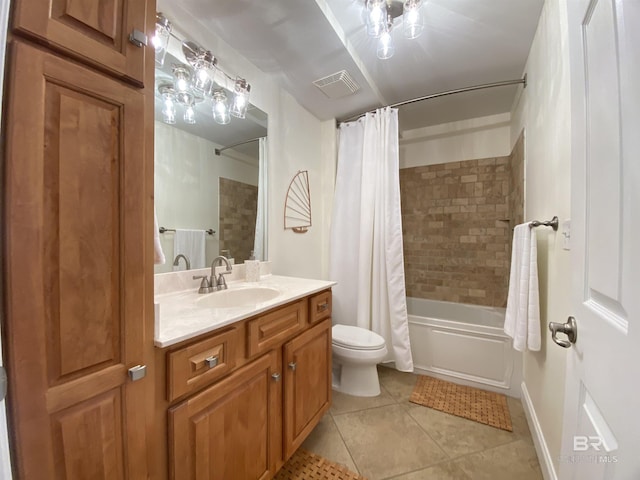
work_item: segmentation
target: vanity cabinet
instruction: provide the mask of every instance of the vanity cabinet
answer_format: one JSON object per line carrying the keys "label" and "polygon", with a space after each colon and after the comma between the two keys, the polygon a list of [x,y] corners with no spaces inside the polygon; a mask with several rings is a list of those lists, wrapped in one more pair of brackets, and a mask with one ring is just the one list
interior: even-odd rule
{"label": "vanity cabinet", "polygon": [[[14,0],[14,30],[35,38],[53,48],[76,57],[100,69],[104,69],[114,75],[128,79],[142,87],[144,81],[145,59],[146,48],[137,46],[129,41],[129,36],[135,29],[145,34],[145,18],[148,9],[147,0]],[[147,53],[154,55],[152,46]]]}
{"label": "vanity cabinet", "polygon": [[[160,448],[156,478],[168,478],[179,480],[183,478],[233,480],[269,480],[303,442],[329,408],[331,401],[331,324],[329,307],[322,307],[322,317],[313,324],[308,321],[318,306],[331,297],[331,290],[326,290],[202,336],[173,348],[158,351],[157,362],[166,362],[158,368],[159,374],[166,368],[166,391],[158,390],[157,420],[161,422],[166,419],[166,433],[168,444],[165,459]],[[226,365],[235,365],[220,375],[177,399],[175,393],[176,358],[200,358],[203,354],[193,354],[206,345],[221,345],[223,338],[234,347],[233,352],[227,348]],[[196,359],[189,368],[195,373],[199,365]],[[212,372],[217,368],[220,360],[216,360],[211,367]]]}

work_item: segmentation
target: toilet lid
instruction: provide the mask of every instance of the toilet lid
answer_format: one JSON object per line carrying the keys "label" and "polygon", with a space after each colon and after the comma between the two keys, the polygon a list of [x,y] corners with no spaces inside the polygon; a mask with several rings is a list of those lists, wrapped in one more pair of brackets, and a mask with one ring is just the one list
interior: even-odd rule
{"label": "toilet lid", "polygon": [[358,350],[374,350],[382,348],[385,344],[384,338],[372,331],[359,327],[343,325],[334,325],[332,328],[332,342],[337,345],[347,348]]}

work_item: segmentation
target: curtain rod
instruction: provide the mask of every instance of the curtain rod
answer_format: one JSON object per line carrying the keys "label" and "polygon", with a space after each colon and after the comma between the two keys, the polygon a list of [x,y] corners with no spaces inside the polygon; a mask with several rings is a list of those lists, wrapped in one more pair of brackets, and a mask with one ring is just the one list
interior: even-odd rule
{"label": "curtain rod", "polygon": [[[388,105],[388,107],[393,108],[418,102],[449,95],[484,89],[519,84],[523,84],[525,89],[527,85],[527,75],[525,74],[523,78],[478,85],[451,90],[428,95]],[[350,117],[344,120],[339,121],[338,124],[346,123],[357,119],[369,113],[374,113],[377,109],[372,109]]]}
{"label": "curtain rod", "polygon": [[214,150],[216,155],[218,156],[220,155],[222,151],[233,148],[238,146],[257,141],[261,139],[266,138],[266,136],[261,136],[263,137],[258,137],[238,143],[218,149],[217,148]]}

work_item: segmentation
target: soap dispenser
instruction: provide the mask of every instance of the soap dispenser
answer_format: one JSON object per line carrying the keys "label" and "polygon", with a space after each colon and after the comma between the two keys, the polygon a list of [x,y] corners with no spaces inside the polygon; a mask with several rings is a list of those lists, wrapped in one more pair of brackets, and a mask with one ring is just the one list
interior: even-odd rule
{"label": "soap dispenser", "polygon": [[258,282],[260,279],[260,261],[255,259],[254,251],[251,252],[249,259],[245,261],[245,278],[247,282]]}

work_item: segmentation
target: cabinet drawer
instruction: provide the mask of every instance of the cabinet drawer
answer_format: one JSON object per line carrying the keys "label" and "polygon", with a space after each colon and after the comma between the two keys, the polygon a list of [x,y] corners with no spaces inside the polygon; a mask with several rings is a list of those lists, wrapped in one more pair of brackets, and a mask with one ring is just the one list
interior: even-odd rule
{"label": "cabinet drawer", "polygon": [[168,400],[172,401],[186,394],[194,391],[210,383],[214,380],[228,373],[235,366],[238,342],[238,332],[236,328],[231,329],[168,354]]}
{"label": "cabinet drawer", "polygon": [[281,343],[297,332],[301,330],[305,327],[307,315],[307,300],[305,299],[249,321],[247,331],[247,348],[249,357],[264,352]]}
{"label": "cabinet drawer", "polygon": [[330,290],[328,290],[315,295],[310,298],[309,319],[309,323],[312,324],[331,316],[332,306],[332,295]]}

